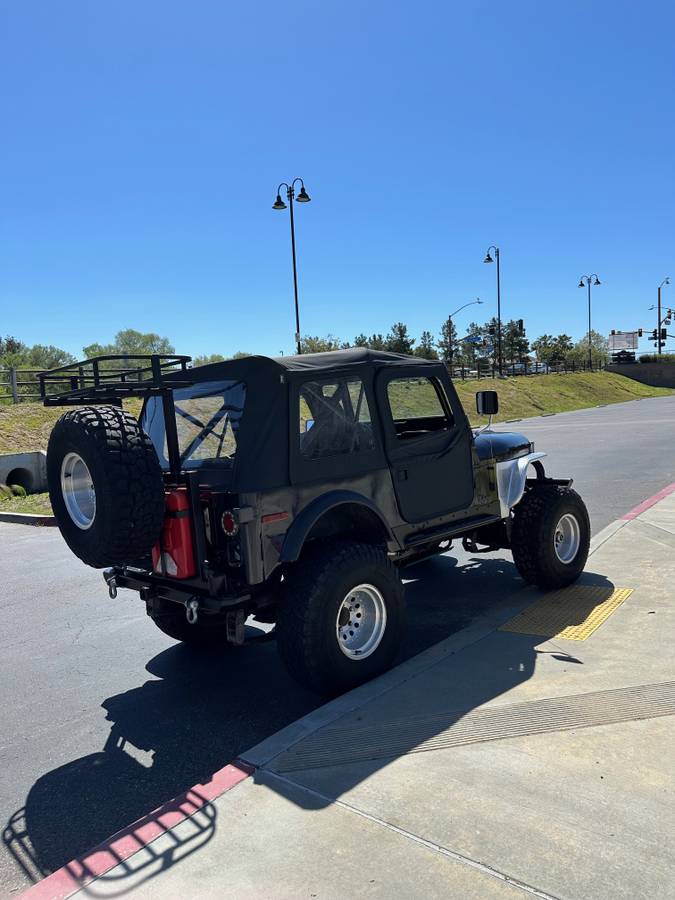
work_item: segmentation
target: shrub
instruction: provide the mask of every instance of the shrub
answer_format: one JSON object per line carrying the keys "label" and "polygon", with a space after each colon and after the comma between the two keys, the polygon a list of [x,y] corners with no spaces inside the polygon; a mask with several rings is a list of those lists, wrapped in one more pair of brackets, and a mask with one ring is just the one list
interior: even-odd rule
{"label": "shrub", "polygon": [[658,354],[653,353],[649,354],[643,354],[639,356],[639,363],[654,363],[658,362],[663,363],[675,363],[675,354],[671,353],[664,353],[659,356]]}
{"label": "shrub", "polygon": [[27,493],[25,488],[23,486],[15,484],[16,485],[8,485],[8,488],[13,496],[22,497],[26,497]]}
{"label": "shrub", "polygon": [[4,500],[9,499],[14,495],[11,490],[7,485],[0,483],[0,500]]}

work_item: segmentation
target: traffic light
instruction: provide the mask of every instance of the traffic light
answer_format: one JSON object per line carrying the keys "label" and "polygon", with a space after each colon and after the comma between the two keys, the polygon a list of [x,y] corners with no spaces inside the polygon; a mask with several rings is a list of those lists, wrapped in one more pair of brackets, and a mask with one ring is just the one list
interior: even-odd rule
{"label": "traffic light", "polygon": [[523,319],[519,319],[517,323],[518,325],[518,330],[520,334],[524,334],[524,321]]}
{"label": "traffic light", "polygon": [[667,329],[665,328],[661,328],[660,333],[660,337],[662,341],[665,341],[667,337]]}
{"label": "traffic light", "polygon": [[637,334],[638,332],[638,336],[640,339],[643,335],[643,329],[641,328],[639,328]]}
{"label": "traffic light", "polygon": [[488,332],[491,336],[496,334],[496,326],[492,324],[488,326]]}
{"label": "traffic light", "polygon": [[651,336],[651,340],[656,341],[658,340],[658,336],[657,329],[653,329]]}

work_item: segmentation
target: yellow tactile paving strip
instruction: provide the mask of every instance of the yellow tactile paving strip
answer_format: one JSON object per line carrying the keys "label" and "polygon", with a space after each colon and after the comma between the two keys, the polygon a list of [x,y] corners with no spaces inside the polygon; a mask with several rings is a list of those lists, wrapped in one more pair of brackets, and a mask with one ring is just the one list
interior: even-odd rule
{"label": "yellow tactile paving strip", "polygon": [[523,634],[540,635],[578,641],[586,640],[634,591],[630,588],[620,588],[576,585],[549,593],[501,626],[499,630]]}

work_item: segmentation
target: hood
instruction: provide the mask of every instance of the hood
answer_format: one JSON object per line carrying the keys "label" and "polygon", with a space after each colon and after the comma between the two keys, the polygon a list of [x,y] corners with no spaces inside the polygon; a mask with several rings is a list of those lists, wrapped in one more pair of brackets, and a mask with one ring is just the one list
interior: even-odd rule
{"label": "hood", "polygon": [[520,456],[530,452],[533,447],[527,437],[518,433],[502,433],[487,431],[474,435],[474,444],[480,460],[492,459],[499,461]]}

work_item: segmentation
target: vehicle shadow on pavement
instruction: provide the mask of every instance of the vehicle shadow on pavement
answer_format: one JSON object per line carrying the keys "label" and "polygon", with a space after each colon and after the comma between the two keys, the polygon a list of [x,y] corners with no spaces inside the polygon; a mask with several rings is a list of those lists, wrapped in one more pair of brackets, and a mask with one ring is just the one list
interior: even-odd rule
{"label": "vehicle shadow on pavement", "polygon": [[[136,688],[105,699],[101,704],[112,727],[104,748],[44,774],[31,788],[24,807],[11,816],[2,836],[4,844],[31,881],[37,880],[78,857],[157,807],[197,785],[207,783],[211,775],[252,746],[322,704],[322,699],[298,687],[280,666],[273,641],[248,647],[198,652],[180,644],[171,645],[148,662],[145,669],[154,677]],[[453,552],[404,569],[409,622],[399,663],[465,627],[475,617],[513,599],[525,589],[510,560],[492,557],[458,557]],[[395,756],[412,751],[417,744],[448,728],[472,710],[528,679],[534,670],[538,647],[546,638],[508,634],[499,655],[486,661],[479,674],[459,673],[451,685],[438,685],[444,699],[439,708],[438,698],[419,698],[415,715],[424,715],[426,704],[433,700],[435,718],[417,729],[412,740],[397,746]],[[330,799],[292,791],[288,798],[309,809],[319,807],[391,761],[391,755],[357,767],[343,766]],[[149,876],[168,867],[209,840],[217,826],[215,805],[205,806],[203,829],[191,837],[191,847],[176,848]],[[586,573],[584,583],[611,585],[600,577]],[[268,785],[283,793],[284,783],[277,781]],[[576,662],[562,654],[562,661]]]}
{"label": "vehicle shadow on pavement", "polygon": [[[405,755],[503,739],[546,730],[548,726],[536,717],[537,700],[508,703],[507,694],[533,677],[539,656],[548,655],[563,670],[584,664],[582,659],[556,644],[556,635],[566,628],[584,624],[595,608],[611,596],[616,586],[603,575],[585,571],[577,585],[598,589],[580,595],[568,610],[562,605],[548,634],[529,634],[497,629],[451,658],[448,665],[429,668],[392,689],[392,701],[386,702],[387,691],[375,698],[369,711],[369,701],[301,740],[254,773],[255,782],[280,794],[284,798],[310,811],[325,808],[385,767]],[[525,587],[519,582],[521,598],[534,604],[548,593]],[[504,698],[500,704],[482,708],[497,698]],[[514,731],[510,719],[512,712],[518,731]]]}

